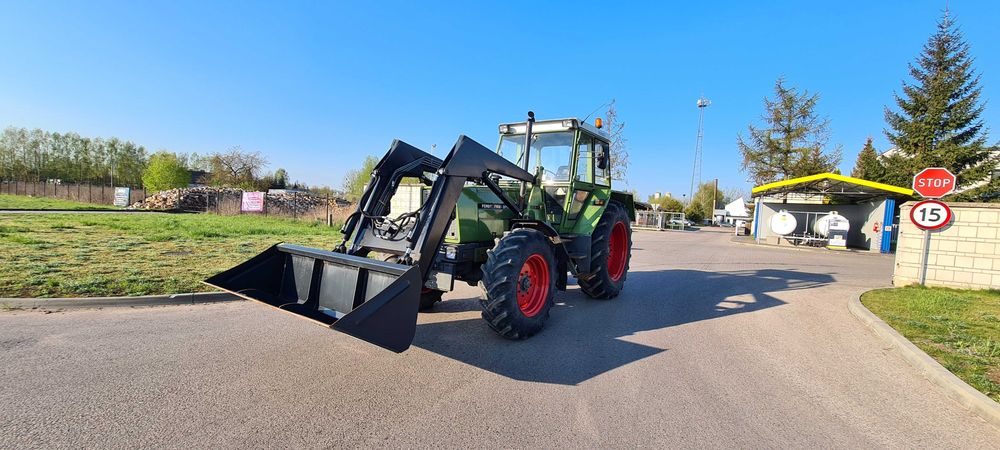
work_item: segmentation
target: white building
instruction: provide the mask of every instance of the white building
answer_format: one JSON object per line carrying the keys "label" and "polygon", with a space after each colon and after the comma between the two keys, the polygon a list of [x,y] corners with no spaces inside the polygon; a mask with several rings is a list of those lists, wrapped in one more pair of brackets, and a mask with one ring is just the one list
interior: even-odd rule
{"label": "white building", "polygon": [[750,219],[748,210],[743,197],[741,197],[725,205],[723,209],[716,209],[713,214],[715,223],[722,224],[735,225],[737,221],[742,220],[746,221]]}

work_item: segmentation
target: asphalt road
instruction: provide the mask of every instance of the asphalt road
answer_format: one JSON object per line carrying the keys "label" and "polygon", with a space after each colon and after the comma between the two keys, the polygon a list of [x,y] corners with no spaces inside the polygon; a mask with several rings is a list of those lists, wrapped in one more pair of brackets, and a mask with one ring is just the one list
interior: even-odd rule
{"label": "asphalt road", "polygon": [[514,342],[498,338],[480,320],[473,287],[451,293],[435,313],[421,314],[414,348],[398,355],[251,302],[189,306],[54,313],[0,313],[0,447],[452,447],[623,448],[627,447],[862,448],[997,448],[1000,432],[943,395],[848,313],[847,298],[867,289],[888,284],[892,259],[878,255],[778,250],[730,243],[727,235],[703,232],[636,232],[632,267],[624,294],[612,302],[586,299],[574,288],[560,295],[547,329],[528,341]]}

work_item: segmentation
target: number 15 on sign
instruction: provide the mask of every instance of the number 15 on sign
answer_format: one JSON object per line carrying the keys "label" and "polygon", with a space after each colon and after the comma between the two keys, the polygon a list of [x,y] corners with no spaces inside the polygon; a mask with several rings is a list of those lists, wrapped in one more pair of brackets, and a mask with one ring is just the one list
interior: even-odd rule
{"label": "number 15 on sign", "polygon": [[925,200],[914,205],[910,212],[910,221],[919,228],[925,230],[934,230],[942,228],[951,222],[952,216],[952,212],[948,206],[940,201],[932,200]]}

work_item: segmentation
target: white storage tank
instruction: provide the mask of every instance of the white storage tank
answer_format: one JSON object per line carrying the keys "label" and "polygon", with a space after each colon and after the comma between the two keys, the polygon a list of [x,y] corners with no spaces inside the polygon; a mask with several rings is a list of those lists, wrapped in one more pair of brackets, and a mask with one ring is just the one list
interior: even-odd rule
{"label": "white storage tank", "polygon": [[846,235],[850,228],[849,220],[845,217],[840,215],[835,211],[829,213],[818,218],[813,225],[813,232],[817,235],[821,237],[827,238],[834,234]]}
{"label": "white storage tank", "polygon": [[785,236],[794,232],[797,227],[797,220],[793,215],[786,210],[781,210],[780,212],[772,216],[770,220],[770,229],[776,234],[780,236]]}

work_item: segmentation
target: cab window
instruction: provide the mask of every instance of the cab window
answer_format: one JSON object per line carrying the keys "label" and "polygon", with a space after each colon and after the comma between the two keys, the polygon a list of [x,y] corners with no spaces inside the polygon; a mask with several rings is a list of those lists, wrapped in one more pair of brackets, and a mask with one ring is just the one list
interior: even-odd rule
{"label": "cab window", "polygon": [[[529,155],[528,172],[535,174],[539,166],[543,168],[542,181],[546,183],[568,182],[570,178],[572,150],[574,136],[573,132],[558,132],[556,133],[541,133],[532,135],[531,151]],[[500,146],[500,153],[503,157],[520,166],[522,162],[523,152],[524,134],[520,135],[508,135],[503,137]]]}
{"label": "cab window", "polygon": [[610,158],[609,149],[607,143],[595,139],[594,144],[594,154],[596,159],[603,154],[606,159],[607,157],[607,163],[603,169],[597,164],[595,164],[595,183],[606,186],[610,186]]}
{"label": "cab window", "polygon": [[575,178],[576,181],[580,181],[588,183],[593,183],[594,178],[593,169],[593,152],[592,148],[593,138],[581,135],[578,145],[578,153],[579,157],[577,163]]}

